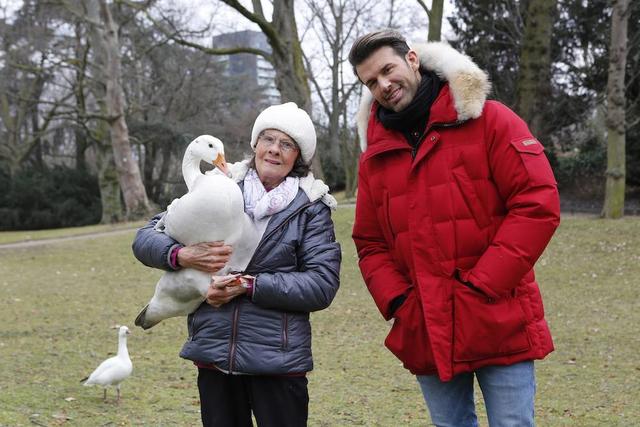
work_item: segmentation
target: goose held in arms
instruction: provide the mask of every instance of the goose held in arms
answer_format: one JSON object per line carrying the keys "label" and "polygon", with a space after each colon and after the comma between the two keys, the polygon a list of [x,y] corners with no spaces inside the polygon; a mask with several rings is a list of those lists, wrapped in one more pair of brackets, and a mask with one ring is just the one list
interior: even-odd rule
{"label": "goose held in arms", "polygon": [[[224,156],[224,147],[220,140],[208,135],[202,135],[191,142],[185,152],[182,165],[182,171],[189,193],[171,202],[156,228],[184,245],[189,245],[204,242],[223,241],[234,248],[227,266],[216,274],[225,274],[231,271],[242,271],[247,265],[258,243],[257,233],[251,220],[244,211],[244,201],[242,193],[236,182],[227,176],[228,172]],[[136,318],[135,324],[145,329],[150,328],[166,318],[187,315],[192,312],[203,302],[211,280],[211,274],[189,268],[173,272],[165,272],[158,282],[152,299]],[[219,171],[211,171],[206,174],[202,174],[199,167],[201,160],[215,165]]]}

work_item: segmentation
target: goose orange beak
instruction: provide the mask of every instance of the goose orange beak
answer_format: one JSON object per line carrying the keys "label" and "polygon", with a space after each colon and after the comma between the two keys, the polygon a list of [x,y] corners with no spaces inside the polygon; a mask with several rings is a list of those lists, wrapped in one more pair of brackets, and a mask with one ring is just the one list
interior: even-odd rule
{"label": "goose orange beak", "polygon": [[225,158],[223,154],[218,154],[217,158],[212,162],[214,166],[218,168],[221,171],[227,176],[231,175],[230,174],[228,169],[227,166]]}

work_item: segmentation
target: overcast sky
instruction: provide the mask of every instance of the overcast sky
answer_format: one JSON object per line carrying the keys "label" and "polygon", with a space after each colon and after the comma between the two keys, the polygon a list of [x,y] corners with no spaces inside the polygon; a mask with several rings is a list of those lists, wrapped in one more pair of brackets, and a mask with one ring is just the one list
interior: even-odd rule
{"label": "overcast sky", "polygon": [[[228,19],[217,19],[217,28],[219,33],[248,29],[253,29],[258,30],[257,26],[251,23],[237,13],[225,5],[221,5],[216,12],[215,2],[210,0],[160,0],[165,1],[169,4],[181,4],[186,6],[187,13],[192,12],[191,19],[195,26],[199,26],[204,25],[209,17],[214,13],[228,15]],[[424,21],[425,25],[425,29],[416,29],[413,41],[425,41],[427,29],[426,22],[426,14],[414,0],[400,0],[396,3],[403,3],[415,9],[417,16],[425,15]],[[0,17],[10,16],[22,6],[22,0],[0,0]],[[445,0],[444,14],[442,34],[444,39],[450,39],[446,36],[451,33],[450,27],[446,18],[453,13],[453,7],[450,0]],[[263,2],[265,13],[267,16],[271,13],[270,6],[270,1]],[[246,0],[240,0],[250,9],[250,3]],[[304,2],[298,1],[298,7],[304,6]],[[424,39],[420,40],[422,34],[424,34]],[[407,37],[412,37],[408,33]]]}

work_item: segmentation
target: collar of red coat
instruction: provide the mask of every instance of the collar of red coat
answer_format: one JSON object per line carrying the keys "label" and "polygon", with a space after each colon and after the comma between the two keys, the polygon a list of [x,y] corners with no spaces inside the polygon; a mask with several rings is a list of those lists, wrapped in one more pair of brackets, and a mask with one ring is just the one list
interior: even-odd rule
{"label": "collar of red coat", "polygon": [[[368,130],[368,139],[370,143],[363,155],[363,160],[387,150],[402,149],[411,150],[410,146],[401,132],[384,128],[378,119],[376,113],[379,105],[376,101],[372,107]],[[445,84],[431,107],[429,120],[425,128],[425,133],[429,131],[434,125],[454,125],[460,122],[458,113],[455,108],[454,101],[450,91],[449,84]]]}
{"label": "collar of red coat", "polygon": [[[436,73],[440,78],[447,83],[442,89],[431,109],[431,115],[427,127],[427,131],[430,125],[438,123],[460,123],[480,116],[491,86],[487,75],[466,55],[457,51],[444,42],[433,42],[412,46],[420,59],[421,66]],[[375,128],[377,103],[373,101],[370,92],[365,91],[357,115],[357,120],[362,152],[368,152],[379,143],[386,143],[383,141],[376,141],[369,133]]]}

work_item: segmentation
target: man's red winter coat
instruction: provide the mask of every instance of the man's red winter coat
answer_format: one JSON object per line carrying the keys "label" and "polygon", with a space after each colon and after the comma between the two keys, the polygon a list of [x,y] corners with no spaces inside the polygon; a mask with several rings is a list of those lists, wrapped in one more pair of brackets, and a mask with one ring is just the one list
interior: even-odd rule
{"label": "man's red winter coat", "polygon": [[479,117],[461,122],[448,84],[443,87],[432,107],[423,141],[413,158],[411,148],[401,133],[385,129],[376,118],[377,102],[372,107],[367,134],[368,146],[360,159],[359,184],[353,237],[357,247],[361,270],[369,291],[385,319],[390,319],[389,303],[403,293],[407,298],[394,315],[394,322],[385,344],[413,374],[437,374],[444,382],[457,374],[489,365],[503,365],[544,357],[553,350],[552,338],[545,319],[541,295],[532,269],[559,224],[559,200],[556,183],[541,144],[532,135],[523,121],[503,104],[487,100]]}

